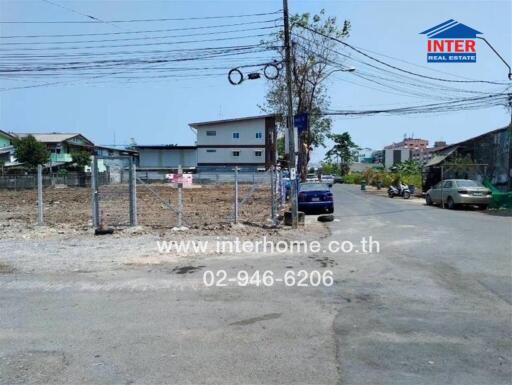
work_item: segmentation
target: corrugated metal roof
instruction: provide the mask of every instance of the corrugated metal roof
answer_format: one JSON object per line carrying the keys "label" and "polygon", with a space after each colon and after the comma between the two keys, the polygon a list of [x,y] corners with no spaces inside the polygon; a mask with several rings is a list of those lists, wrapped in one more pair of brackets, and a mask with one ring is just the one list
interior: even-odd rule
{"label": "corrugated metal roof", "polygon": [[16,135],[21,138],[27,137],[28,135],[32,135],[38,141],[47,143],[60,142],[68,140],[81,134],[77,133],[17,133]]}
{"label": "corrugated metal roof", "polygon": [[453,147],[448,151],[441,155],[437,155],[432,158],[429,162],[425,164],[425,167],[435,166],[441,163],[442,162],[455,151],[456,151],[458,147]]}
{"label": "corrugated metal roof", "polygon": [[11,134],[5,131],[1,130],[0,129],[0,133],[10,138],[14,139],[14,136]]}
{"label": "corrugated metal roof", "polygon": [[45,143],[59,143],[79,136],[85,140],[92,144],[92,142],[79,133],[12,133],[16,136],[22,138],[30,135],[34,136],[37,141]]}

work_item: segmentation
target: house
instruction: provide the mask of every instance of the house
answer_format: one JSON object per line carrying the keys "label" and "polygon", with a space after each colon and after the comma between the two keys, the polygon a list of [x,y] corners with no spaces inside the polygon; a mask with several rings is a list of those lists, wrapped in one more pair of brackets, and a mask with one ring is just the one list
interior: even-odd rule
{"label": "house", "polygon": [[493,187],[500,191],[512,191],[512,124],[448,146],[443,147],[437,150],[431,160],[425,165],[423,187],[424,191],[443,179],[454,178],[470,179],[489,182]]}
{"label": "house", "polygon": [[201,172],[215,172],[232,171],[235,166],[239,166],[241,171],[253,172],[266,170],[276,162],[276,122],[275,115],[263,115],[240,118],[193,123],[188,124],[197,131],[197,169]]}
{"label": "house", "polygon": [[13,141],[15,138],[13,135],[4,131],[0,130],[0,163],[5,165],[9,165],[15,162],[15,154],[14,152]]}
{"label": "house", "polygon": [[[98,172],[108,172],[110,183],[120,183],[128,181],[130,162],[137,164],[138,158],[138,153],[136,150],[97,145],[94,148],[94,154],[97,158],[97,164]],[[89,172],[91,168],[86,166],[85,171]]]}
{"label": "house", "polygon": [[176,172],[180,165],[185,172],[195,172],[197,165],[197,146],[161,145],[138,145],[134,147],[138,153],[138,162],[137,167],[138,173],[143,179],[161,180],[165,179],[166,174]]}
{"label": "house", "polygon": [[82,135],[78,133],[58,133],[54,132],[52,133],[11,133],[14,137],[22,138],[30,135],[34,136],[37,141],[45,144],[50,153],[50,164],[52,167],[61,165],[72,162],[72,152],[84,151],[89,152],[92,154],[94,150],[94,144]]}

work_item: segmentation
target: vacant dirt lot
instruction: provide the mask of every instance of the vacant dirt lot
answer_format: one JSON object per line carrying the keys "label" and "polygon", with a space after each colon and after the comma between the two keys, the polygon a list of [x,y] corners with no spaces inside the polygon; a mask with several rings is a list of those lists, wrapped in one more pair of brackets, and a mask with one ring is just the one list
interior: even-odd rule
{"label": "vacant dirt lot", "polygon": [[[183,221],[189,228],[206,229],[230,222],[234,208],[234,187],[229,185],[218,185],[183,190],[183,202],[184,206]],[[91,190],[87,188],[46,188],[44,192],[44,210],[45,224],[51,227],[63,227],[77,231],[88,230],[91,225]],[[177,190],[169,185],[150,185],[149,188],[145,186],[137,186],[138,225],[156,228],[169,228],[176,225],[177,215],[173,208],[177,208]],[[10,227],[23,228],[23,226],[32,227],[36,221],[36,190],[13,191],[9,190],[0,190],[0,232]],[[102,219],[107,226],[123,226],[129,223],[128,185],[111,185],[100,187],[100,207]],[[252,186],[240,185],[239,200],[244,201],[240,209],[240,221],[245,221],[260,225],[267,223],[270,216],[270,190],[266,187],[260,187],[251,192]]]}

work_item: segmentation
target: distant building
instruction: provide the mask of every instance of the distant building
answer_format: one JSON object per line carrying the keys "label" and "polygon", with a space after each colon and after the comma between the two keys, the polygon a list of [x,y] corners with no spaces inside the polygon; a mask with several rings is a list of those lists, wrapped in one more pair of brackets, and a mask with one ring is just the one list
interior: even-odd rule
{"label": "distant building", "polygon": [[[129,172],[130,160],[137,164],[138,158],[138,152],[132,149],[120,148],[105,146],[100,146],[98,145],[94,147],[94,153],[98,158],[97,163],[99,172],[108,172],[110,183],[116,183],[127,182],[129,178]],[[86,167],[86,171],[90,171],[90,167]]]}
{"label": "distant building", "polygon": [[387,146],[385,146],[384,150],[410,150],[410,158],[405,160],[412,160],[417,162],[423,165],[429,162],[432,158],[433,153],[441,148],[446,146],[446,142],[442,141],[437,141],[434,143],[434,147],[428,147],[429,141],[425,139],[415,138],[405,138],[401,142],[397,142]]}
{"label": "distant building", "polygon": [[222,171],[230,171],[236,166],[240,167],[242,171],[264,171],[276,162],[276,120],[274,115],[263,115],[250,117],[194,123],[189,125],[197,131],[197,165],[198,171],[203,172],[211,171],[215,172]]}
{"label": "distant building", "polygon": [[94,150],[94,144],[82,135],[78,133],[58,133],[55,132],[51,133],[11,133],[14,137],[23,138],[29,135],[34,136],[37,141],[45,144],[50,153],[50,163],[52,167],[61,165],[72,162],[72,153],[76,151],[85,151],[92,154]]}
{"label": "distant building", "polygon": [[412,155],[411,153],[412,160],[416,161],[422,165],[424,165],[429,162],[432,158],[434,153],[440,149],[447,146],[446,142],[442,141],[437,141],[434,143],[434,147],[429,148],[431,147],[416,149],[412,150]]}
{"label": "distant building", "polygon": [[[426,190],[443,179],[456,178],[471,179],[479,181],[488,181],[498,189],[502,191],[512,191],[512,124],[506,127],[494,130],[464,141],[443,147],[434,152],[432,159],[425,165],[423,189]],[[468,159],[468,164],[461,164],[459,159]]]}
{"label": "distant building", "polygon": [[394,143],[385,147],[384,149],[404,149],[417,150],[424,149],[428,147],[428,140],[416,138],[403,138],[405,139],[401,141],[402,142]]}
{"label": "distant building", "polygon": [[142,178],[155,180],[160,179],[165,179],[165,174],[175,173],[181,165],[184,172],[195,172],[197,167],[197,146],[161,145],[138,145],[134,147],[138,152],[138,165],[137,169]]}
{"label": "distant building", "polygon": [[368,148],[363,148],[359,150],[357,157],[357,161],[361,163],[373,163],[373,155],[372,157],[373,152],[372,149]]}
{"label": "distant building", "polygon": [[388,170],[396,164],[411,160],[411,156],[412,152],[410,149],[384,149],[383,152],[383,161],[384,167]]}
{"label": "distant building", "polygon": [[15,163],[15,155],[14,151],[13,142],[15,138],[13,135],[1,130],[0,131],[0,163],[6,166],[8,166]]}
{"label": "distant building", "polygon": [[377,150],[372,152],[372,162],[375,163],[383,164],[384,152],[383,150]]}

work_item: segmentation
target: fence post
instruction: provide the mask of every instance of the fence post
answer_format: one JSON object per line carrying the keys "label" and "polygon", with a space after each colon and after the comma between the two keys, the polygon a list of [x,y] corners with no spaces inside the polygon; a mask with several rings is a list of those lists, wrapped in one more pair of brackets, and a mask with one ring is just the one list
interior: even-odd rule
{"label": "fence post", "polygon": [[180,229],[182,226],[182,218],[183,202],[182,198],[183,188],[183,172],[181,164],[178,167],[178,181],[177,185],[178,191],[178,202],[177,225]]}
{"label": "fence post", "polygon": [[42,169],[42,165],[38,165],[37,168],[37,209],[38,207],[37,223],[38,225],[42,225],[44,224],[43,215],[43,182]]}
{"label": "fence post", "polygon": [[129,186],[130,202],[129,206],[130,214],[130,226],[137,226],[137,205],[136,182],[136,167],[134,162],[133,157],[130,157],[129,166]]}
{"label": "fence post", "polygon": [[275,189],[276,184],[274,172],[275,172],[274,167],[275,166],[271,166],[270,169],[270,173],[271,203],[271,212],[272,226],[276,226],[276,208],[275,199],[276,187]]}
{"label": "fence post", "polygon": [[99,209],[98,192],[98,188],[97,157],[93,155],[91,165],[91,189],[92,197],[91,195],[92,223],[93,227],[98,228],[99,226]]}
{"label": "fence post", "polygon": [[238,223],[239,211],[239,195],[238,176],[238,166],[235,166],[234,172],[235,171],[234,177],[235,179],[235,196],[234,215],[234,223]]}

